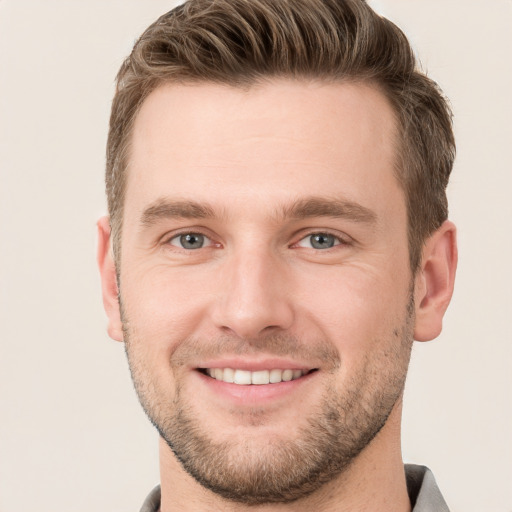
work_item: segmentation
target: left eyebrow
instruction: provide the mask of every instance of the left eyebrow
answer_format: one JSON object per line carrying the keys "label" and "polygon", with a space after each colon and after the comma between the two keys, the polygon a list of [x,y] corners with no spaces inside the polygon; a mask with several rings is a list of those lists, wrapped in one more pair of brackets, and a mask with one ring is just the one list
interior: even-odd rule
{"label": "left eyebrow", "polygon": [[280,215],[284,218],[301,219],[316,217],[324,217],[343,218],[360,223],[375,224],[377,220],[377,216],[375,212],[357,203],[342,199],[337,199],[314,197],[299,200],[288,206],[284,207]]}
{"label": "left eyebrow", "polygon": [[215,217],[214,211],[209,205],[198,203],[194,201],[172,201],[165,199],[159,199],[144,210],[141,216],[141,224],[146,227],[152,226],[159,221],[165,219],[210,219]]}

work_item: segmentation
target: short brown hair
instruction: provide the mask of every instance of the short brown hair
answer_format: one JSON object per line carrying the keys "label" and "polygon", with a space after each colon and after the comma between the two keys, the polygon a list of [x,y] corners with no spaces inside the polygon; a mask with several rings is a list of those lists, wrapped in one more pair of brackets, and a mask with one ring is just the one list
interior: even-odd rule
{"label": "short brown hair", "polygon": [[282,77],[336,81],[355,80],[376,84],[389,100],[394,110],[398,127],[397,176],[406,196],[410,261],[412,270],[416,271],[420,263],[423,243],[447,218],[446,188],[453,164],[455,149],[450,109],[437,84],[417,69],[414,54],[403,32],[388,20],[378,15],[362,0],[189,0],[161,17],[143,33],[118,73],[116,94],[113,101],[107,147],[106,186],[115,255],[119,254],[126,176],[133,123],[143,102],[152,91],[165,82],[210,82],[238,86],[250,86],[265,78]]}

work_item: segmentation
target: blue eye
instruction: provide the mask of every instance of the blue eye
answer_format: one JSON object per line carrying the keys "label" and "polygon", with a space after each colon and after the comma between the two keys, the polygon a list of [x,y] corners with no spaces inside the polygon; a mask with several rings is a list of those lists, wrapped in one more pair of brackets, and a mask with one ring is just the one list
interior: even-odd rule
{"label": "blue eye", "polygon": [[340,244],[339,238],[335,236],[328,233],[313,233],[301,240],[298,244],[300,247],[304,247],[322,250],[323,249],[328,249]]}
{"label": "blue eye", "polygon": [[211,245],[210,239],[203,235],[199,233],[183,233],[185,234],[178,235],[172,238],[169,242],[172,245],[183,249],[190,250],[194,250],[202,248]]}

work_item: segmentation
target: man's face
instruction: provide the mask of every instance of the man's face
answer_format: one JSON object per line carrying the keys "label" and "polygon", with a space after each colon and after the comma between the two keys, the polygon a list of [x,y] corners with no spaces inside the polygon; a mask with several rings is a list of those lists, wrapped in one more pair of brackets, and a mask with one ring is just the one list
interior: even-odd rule
{"label": "man's face", "polygon": [[344,470],[370,442],[398,407],[410,354],[414,318],[407,241],[405,197],[394,175],[395,129],[392,110],[380,92],[365,85],[278,81],[244,90],[209,84],[164,86],[151,93],[135,122],[125,202],[120,263],[120,283],[124,336],[134,383],[144,408],[187,471],[206,486],[225,497],[249,503],[294,500],[309,493]]}

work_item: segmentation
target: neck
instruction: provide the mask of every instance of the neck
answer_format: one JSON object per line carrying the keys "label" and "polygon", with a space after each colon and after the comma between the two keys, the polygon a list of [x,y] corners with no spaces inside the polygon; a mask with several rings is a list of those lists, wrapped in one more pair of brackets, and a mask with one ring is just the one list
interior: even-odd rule
{"label": "neck", "polygon": [[203,487],[184,470],[164,440],[160,439],[160,464],[162,497],[161,512],[212,512],[220,510],[228,512],[290,512],[304,512],[314,510],[318,512],[366,512],[370,511],[389,512],[410,512],[411,508],[408,496],[400,446],[400,429],[401,403],[397,403],[386,424],[378,434],[344,472],[309,496],[291,503],[281,504],[246,505],[227,501]]}

